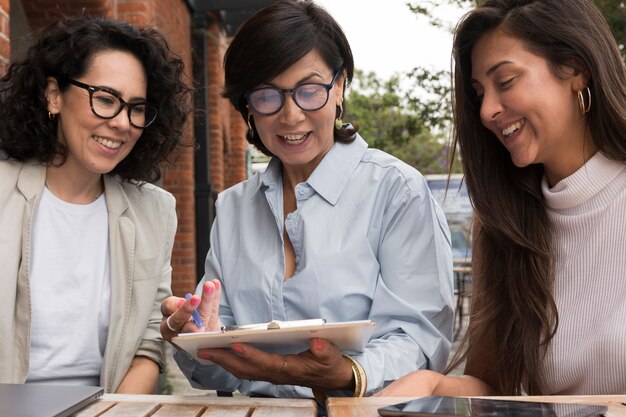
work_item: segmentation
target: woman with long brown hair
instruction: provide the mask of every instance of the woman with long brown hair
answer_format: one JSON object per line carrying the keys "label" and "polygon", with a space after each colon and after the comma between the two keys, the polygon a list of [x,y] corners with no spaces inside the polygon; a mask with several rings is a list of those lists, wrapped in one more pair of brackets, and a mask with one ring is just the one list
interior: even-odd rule
{"label": "woman with long brown hair", "polygon": [[606,21],[589,0],[547,1],[488,0],[467,14],[457,26],[454,43],[454,86],[455,140],[460,150],[469,193],[475,209],[473,274],[474,282],[473,305],[465,351],[452,365],[466,359],[465,375],[459,378],[422,370],[405,376],[378,394],[393,396],[409,395],[554,394],[617,394],[626,392],[626,267],[626,78],[623,61]]}

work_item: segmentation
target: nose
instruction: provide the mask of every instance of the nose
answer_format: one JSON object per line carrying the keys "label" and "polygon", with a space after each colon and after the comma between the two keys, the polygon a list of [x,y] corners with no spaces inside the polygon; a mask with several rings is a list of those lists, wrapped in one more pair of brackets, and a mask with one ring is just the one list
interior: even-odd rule
{"label": "nose", "polygon": [[480,110],[480,116],[483,123],[489,123],[495,121],[502,112],[503,111],[503,107],[497,95],[492,93],[485,92],[483,96],[481,105]]}
{"label": "nose", "polygon": [[131,128],[129,113],[129,107],[124,107],[117,115],[109,120],[110,125],[117,128],[121,130],[127,130]]}
{"label": "nose", "polygon": [[304,112],[295,102],[293,98],[293,93],[288,93],[290,94],[285,94],[285,101],[283,107],[280,111],[281,116],[281,120],[290,125],[296,124],[304,120]]}

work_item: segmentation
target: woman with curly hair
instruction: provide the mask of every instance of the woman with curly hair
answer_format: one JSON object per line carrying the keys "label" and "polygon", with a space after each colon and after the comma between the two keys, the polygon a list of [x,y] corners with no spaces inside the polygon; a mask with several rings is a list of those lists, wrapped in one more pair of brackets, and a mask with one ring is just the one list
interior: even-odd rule
{"label": "woman with curly hair", "polygon": [[159,166],[179,144],[190,105],[190,90],[183,81],[183,63],[169,48],[165,38],[157,30],[102,18],[67,18],[42,29],[22,58],[14,61],[0,80],[0,149],[8,157],[0,162],[0,268],[2,272],[0,314],[0,383],[60,383],[104,386],[107,392],[152,393],[162,364],[159,305],[171,292],[171,253],[177,223],[174,196],[147,182],[159,179]]}

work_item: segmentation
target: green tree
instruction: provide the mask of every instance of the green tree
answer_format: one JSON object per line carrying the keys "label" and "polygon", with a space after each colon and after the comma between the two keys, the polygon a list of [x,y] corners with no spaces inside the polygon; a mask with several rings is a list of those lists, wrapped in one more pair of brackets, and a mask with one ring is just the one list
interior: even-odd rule
{"label": "green tree", "polygon": [[447,146],[443,133],[434,133],[428,119],[424,117],[420,109],[413,104],[408,93],[401,93],[400,83],[407,80],[406,77],[394,76],[387,80],[381,80],[373,73],[364,73],[357,70],[351,87],[347,96],[346,112],[344,116],[344,121],[359,124],[359,132],[371,147],[385,151],[395,156],[419,170],[422,174],[447,173]]}

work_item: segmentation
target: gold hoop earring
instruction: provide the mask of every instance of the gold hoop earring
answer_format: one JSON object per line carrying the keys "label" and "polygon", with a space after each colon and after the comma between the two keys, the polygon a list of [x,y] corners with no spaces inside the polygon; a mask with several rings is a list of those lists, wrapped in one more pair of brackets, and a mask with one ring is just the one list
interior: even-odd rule
{"label": "gold hoop earring", "polygon": [[343,117],[343,108],[342,106],[343,98],[342,98],[338,105],[339,109],[339,114],[335,121],[335,127],[338,131],[339,130],[343,127],[342,115]]}
{"label": "gold hoop earring", "polygon": [[581,92],[584,90],[579,90],[577,93],[579,105],[579,108],[581,112],[581,115],[584,115],[590,111],[592,99],[591,101],[591,92],[588,86],[584,88],[586,89],[588,98],[587,103],[585,103],[585,98],[583,93]]}
{"label": "gold hoop earring", "polygon": [[56,114],[52,114],[49,110],[48,112],[48,117],[50,120],[54,120],[56,118]]}

